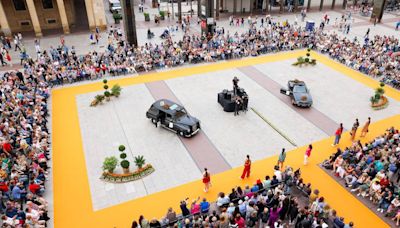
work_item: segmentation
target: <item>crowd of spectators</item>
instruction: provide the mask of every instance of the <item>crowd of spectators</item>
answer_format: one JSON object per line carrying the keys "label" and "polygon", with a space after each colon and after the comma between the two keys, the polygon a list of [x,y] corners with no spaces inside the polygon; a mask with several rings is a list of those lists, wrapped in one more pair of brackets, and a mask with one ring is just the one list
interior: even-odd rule
{"label": "crowd of spectators", "polygon": [[348,228],[353,226],[352,222],[345,224],[344,218],[337,216],[336,211],[332,209],[325,201],[323,196],[320,196],[318,190],[312,191],[311,184],[304,183],[300,174],[300,170],[293,171],[289,166],[282,173],[279,168],[275,166],[274,177],[266,176],[264,180],[257,180],[253,186],[237,187],[233,188],[229,194],[219,193],[216,201],[211,203],[205,198],[200,201],[200,198],[194,199],[190,202],[188,198],[180,202],[180,215],[171,208],[169,208],[165,216],[161,220],[153,219],[149,221],[142,216],[137,221],[133,221],[132,228],[165,227],[182,227],[186,228],[199,227],[236,227],[241,228],[262,227],[281,228],[285,227],[308,228],[344,227]]}
{"label": "crowd of spectators", "polygon": [[47,100],[49,96],[48,83],[28,74],[17,71],[12,71],[2,75],[0,82],[0,161],[1,165],[0,170],[0,210],[3,227],[45,227],[47,219],[48,203],[42,196],[46,186],[46,181],[48,173],[49,147],[50,147],[49,134],[47,127],[47,119],[48,113],[47,104]]}
{"label": "crowd of spectators", "polygon": [[143,46],[135,47],[125,43],[122,38],[122,33],[120,29],[111,28],[108,35],[108,44],[106,50],[100,53],[94,51],[83,55],[77,55],[74,47],[69,48],[64,42],[57,48],[53,48],[40,52],[40,46],[37,57],[30,57],[26,54],[21,56],[21,60],[24,66],[24,73],[35,77],[52,85],[57,85],[65,83],[70,83],[87,79],[96,79],[108,75],[117,75],[145,71],[162,68],[169,68],[187,63],[210,62],[221,60],[254,56],[272,52],[293,50],[303,48],[312,48],[326,54],[346,65],[373,77],[379,77],[382,81],[395,87],[400,87],[400,72],[399,57],[392,53],[400,52],[399,39],[392,36],[383,36],[377,35],[371,38],[367,35],[362,39],[351,40],[341,36],[334,32],[328,32],[321,28],[316,28],[312,31],[307,31],[296,23],[292,24],[287,21],[283,22],[277,22],[270,17],[262,18],[262,26],[258,26],[259,22],[248,23],[249,29],[243,33],[238,32],[231,34],[229,30],[219,29],[215,34],[191,35],[187,32],[180,41],[176,42],[169,37],[160,44],[147,43]]}
{"label": "crowd of spectators", "polygon": [[341,151],[340,149],[322,164],[324,167],[331,170],[335,175],[343,180],[346,187],[347,187],[359,197],[367,198],[376,206],[376,210],[386,217],[390,217],[395,220],[398,227],[400,223],[400,205],[398,184],[400,179],[400,135],[399,130],[392,128],[370,142],[363,145],[359,141]]}

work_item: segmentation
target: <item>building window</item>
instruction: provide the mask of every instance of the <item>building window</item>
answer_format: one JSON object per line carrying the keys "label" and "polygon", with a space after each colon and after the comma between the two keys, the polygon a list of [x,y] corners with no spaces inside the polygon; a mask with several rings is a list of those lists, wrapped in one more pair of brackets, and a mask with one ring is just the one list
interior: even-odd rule
{"label": "building window", "polygon": [[26,9],[25,0],[13,0],[14,7],[16,11],[25,11]]}
{"label": "building window", "polygon": [[42,0],[42,4],[44,9],[53,9],[53,4],[52,0]]}

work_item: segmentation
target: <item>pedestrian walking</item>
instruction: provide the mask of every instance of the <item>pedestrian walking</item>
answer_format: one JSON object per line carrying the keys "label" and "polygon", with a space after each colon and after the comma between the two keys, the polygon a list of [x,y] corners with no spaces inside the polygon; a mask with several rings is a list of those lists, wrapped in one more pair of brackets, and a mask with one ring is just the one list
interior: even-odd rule
{"label": "pedestrian walking", "polygon": [[352,129],[350,133],[351,137],[351,141],[354,141],[358,127],[359,127],[359,122],[357,118],[354,124],[353,123]]}
{"label": "pedestrian walking", "polygon": [[370,32],[370,28],[368,28],[364,37],[368,37]]}
{"label": "pedestrian walking", "polygon": [[244,168],[241,176],[241,179],[244,179],[245,177],[249,178],[251,169],[251,162],[249,154],[248,156],[247,154],[246,159],[244,164]]}
{"label": "pedestrian walking", "polygon": [[371,122],[371,118],[369,116],[368,119],[366,123],[364,125],[362,129],[360,137],[365,137],[366,135],[369,131],[369,129],[368,129]]}
{"label": "pedestrian walking", "polygon": [[211,181],[210,174],[207,169],[208,168],[204,168],[204,170],[202,182],[203,182],[205,186],[204,188],[204,192],[208,192],[210,187],[211,187]]}
{"label": "pedestrian walking", "polygon": [[286,158],[286,153],[285,148],[282,148],[282,150],[280,154],[279,153],[278,162],[277,164],[281,170],[283,169],[285,160]]}
{"label": "pedestrian walking", "polygon": [[341,137],[341,136],[343,132],[343,125],[341,122],[340,125],[338,129],[336,130],[335,135],[335,139],[333,144],[331,145],[334,146],[335,146],[339,144]]}
{"label": "pedestrian walking", "polygon": [[308,160],[311,155],[312,149],[313,149],[312,144],[310,144],[305,152],[304,159],[304,165],[307,165],[308,164]]}

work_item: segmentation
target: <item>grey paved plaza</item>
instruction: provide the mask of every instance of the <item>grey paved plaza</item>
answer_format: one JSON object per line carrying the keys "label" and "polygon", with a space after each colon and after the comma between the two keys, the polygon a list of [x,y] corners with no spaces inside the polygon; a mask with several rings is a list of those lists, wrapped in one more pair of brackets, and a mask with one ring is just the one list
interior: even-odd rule
{"label": "grey paved plaza", "polygon": [[[156,88],[141,84],[124,87],[120,97],[97,107],[88,107],[96,92],[77,96],[80,124],[94,211],[196,180],[200,178],[202,167],[198,167],[196,158],[191,157],[193,153],[177,135],[162,128],[157,128],[145,117],[145,113],[154,101],[154,93],[164,93]],[[232,77],[237,76],[240,80],[239,85],[246,89],[250,97],[249,107],[255,109],[297,145],[301,146],[324,138],[335,132],[324,132],[324,126],[318,122],[312,122],[307,114],[301,114],[302,110],[292,107],[287,97],[271,90],[260,81],[246,74],[247,70],[234,68],[220,71],[166,80],[165,85],[180,103],[184,105],[188,112],[201,120],[202,130],[216,150],[224,159],[230,167],[241,166],[246,154],[250,154],[254,160],[265,158],[279,153],[282,147],[289,149],[295,148],[289,142],[251,110],[239,116],[224,112],[217,102],[217,93],[224,89],[230,89]],[[362,124],[369,115],[375,121],[398,114],[400,110],[400,103],[390,99],[390,106],[383,111],[373,111],[369,106],[368,97],[372,94],[373,90],[346,76],[322,64],[311,67],[296,68],[290,65],[296,60],[292,59],[284,61],[250,66],[261,72],[262,76],[279,86],[286,86],[287,80],[295,78],[306,81],[314,99],[313,109],[317,112],[317,118],[326,118],[335,127],[343,121],[345,128],[350,128],[355,118],[359,118]],[[100,180],[102,160],[107,156],[118,155],[117,146],[123,143],[127,148],[128,160],[133,160],[133,156],[142,155],[155,167],[156,171],[142,180],[124,184],[110,184]],[[116,172],[121,172],[120,167]]]}

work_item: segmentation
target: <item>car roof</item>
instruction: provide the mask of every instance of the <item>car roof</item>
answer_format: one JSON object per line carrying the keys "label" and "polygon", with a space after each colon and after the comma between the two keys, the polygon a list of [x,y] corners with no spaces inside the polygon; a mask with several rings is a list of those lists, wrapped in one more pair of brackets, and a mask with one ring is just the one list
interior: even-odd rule
{"label": "car roof", "polygon": [[161,99],[154,102],[152,106],[158,109],[170,114],[174,114],[175,113],[177,109],[181,109],[184,107],[174,102],[167,99]]}
{"label": "car roof", "polygon": [[294,80],[290,80],[289,83],[292,83],[294,85],[305,85],[305,82],[304,81]]}

